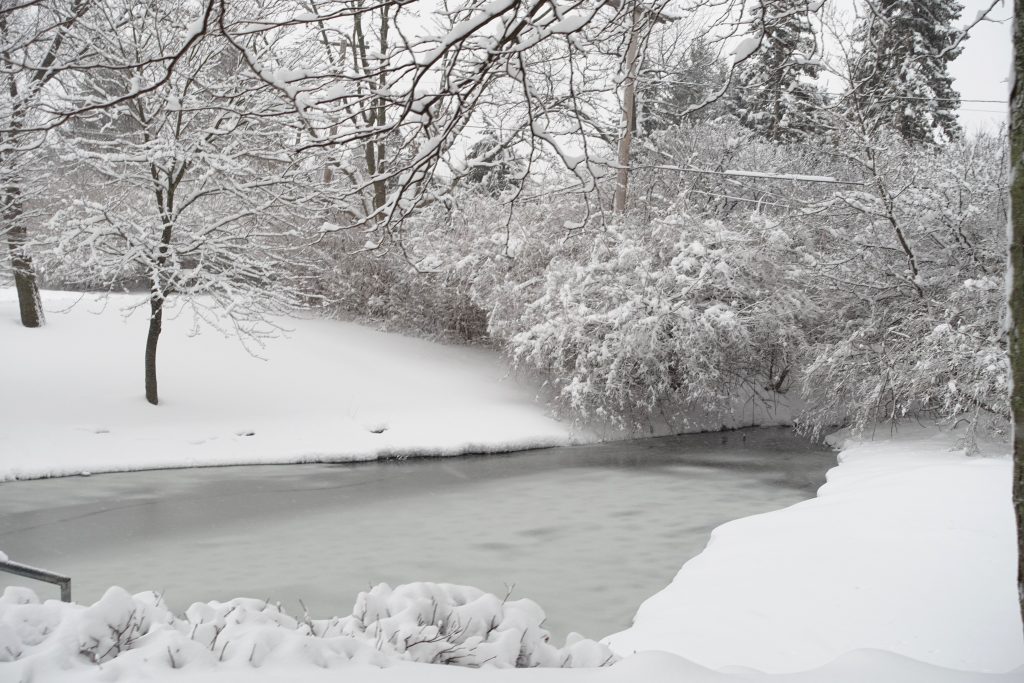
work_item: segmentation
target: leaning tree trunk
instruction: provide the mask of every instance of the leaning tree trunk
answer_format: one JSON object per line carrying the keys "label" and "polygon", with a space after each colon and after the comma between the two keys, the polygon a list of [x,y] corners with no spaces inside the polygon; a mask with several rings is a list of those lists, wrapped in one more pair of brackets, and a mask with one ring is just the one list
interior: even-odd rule
{"label": "leaning tree trunk", "polygon": [[1011,319],[1009,331],[1009,350],[1012,379],[1013,443],[1014,469],[1012,494],[1018,533],[1018,592],[1022,617],[1024,620],[1024,81],[1024,0],[1016,0],[1014,26],[1014,83],[1010,102],[1011,218],[1009,223],[1010,275],[1009,307]]}
{"label": "leaning tree trunk", "polygon": [[9,187],[6,192],[3,220],[7,227],[7,238],[9,253],[19,305],[21,321],[25,327],[33,328],[41,326],[45,323],[35,270],[27,247],[28,235],[26,226],[20,223],[21,213],[20,187]]}
{"label": "leaning tree trunk", "polygon": [[157,347],[162,328],[162,319],[164,298],[157,292],[152,292],[150,300],[151,314],[145,352],[145,390],[147,402],[157,406],[159,402],[158,395],[156,362],[157,354]]}

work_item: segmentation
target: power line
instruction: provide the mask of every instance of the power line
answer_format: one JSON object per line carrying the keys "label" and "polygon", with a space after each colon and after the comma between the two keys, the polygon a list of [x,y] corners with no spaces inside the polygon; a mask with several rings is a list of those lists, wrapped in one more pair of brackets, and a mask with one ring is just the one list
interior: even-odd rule
{"label": "power line", "polygon": [[[873,101],[875,103],[882,101],[897,100],[906,100],[989,104],[1008,104],[1008,100],[967,98],[931,97],[893,94]],[[678,85],[686,85],[712,89],[717,87],[715,83],[685,81],[666,79],[661,80],[653,79],[657,82]],[[729,87],[746,90],[785,92],[785,89],[777,88],[770,88],[754,85],[743,85],[733,82]],[[843,96],[850,93],[819,90],[820,94],[830,96]]]}

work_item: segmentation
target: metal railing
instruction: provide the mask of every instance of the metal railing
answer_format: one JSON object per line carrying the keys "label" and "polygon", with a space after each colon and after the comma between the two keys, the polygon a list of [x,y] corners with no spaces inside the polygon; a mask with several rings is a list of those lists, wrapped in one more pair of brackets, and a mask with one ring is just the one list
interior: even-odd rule
{"label": "metal railing", "polygon": [[0,562],[0,571],[6,572],[32,579],[57,585],[60,587],[61,597],[61,601],[66,602],[71,602],[71,579],[70,577],[20,563],[5,560]]}

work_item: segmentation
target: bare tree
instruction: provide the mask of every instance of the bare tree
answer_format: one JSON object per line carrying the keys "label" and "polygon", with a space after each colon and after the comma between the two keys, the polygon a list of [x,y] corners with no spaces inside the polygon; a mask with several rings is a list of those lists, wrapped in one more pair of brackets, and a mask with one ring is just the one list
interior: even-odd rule
{"label": "bare tree", "polygon": [[27,327],[38,327],[45,324],[36,274],[28,244],[26,205],[33,188],[26,185],[26,176],[30,173],[34,158],[44,142],[36,127],[47,120],[45,101],[48,87],[61,72],[67,59],[84,56],[85,50],[70,37],[82,17],[90,8],[90,0],[73,0],[66,2],[0,3],[0,148],[0,236],[5,236],[18,298],[22,324]]}
{"label": "bare tree", "polygon": [[147,401],[157,405],[157,349],[167,306],[187,306],[196,318],[254,343],[275,330],[265,313],[301,305],[304,290],[287,268],[301,250],[308,217],[302,210],[317,199],[308,188],[315,169],[304,167],[285,141],[293,136],[270,88],[242,65],[238,51],[222,37],[212,33],[183,52],[161,87],[124,98],[151,78],[165,75],[157,58],[189,41],[195,17],[181,16],[176,2],[152,2],[141,8],[126,0],[107,2],[96,10],[90,40],[113,62],[151,65],[127,69],[96,69],[82,75],[68,96],[75,102],[107,101],[109,106],[81,114],[61,132],[61,155],[82,182],[82,195],[55,216],[48,246],[65,260],[71,260],[94,281],[110,287],[127,277],[143,277],[149,284],[149,327],[145,352],[145,390]]}

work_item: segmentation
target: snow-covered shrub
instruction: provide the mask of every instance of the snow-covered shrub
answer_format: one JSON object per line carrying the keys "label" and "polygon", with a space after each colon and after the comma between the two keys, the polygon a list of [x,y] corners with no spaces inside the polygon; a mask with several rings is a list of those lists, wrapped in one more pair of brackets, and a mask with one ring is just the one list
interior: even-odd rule
{"label": "snow-covered shrub", "polygon": [[[812,431],[843,422],[859,425],[918,413],[944,418],[1006,416],[1007,360],[1001,321],[1005,251],[1005,164],[1002,138],[983,136],[942,147],[914,148],[894,136],[869,147],[836,133],[834,151],[756,141],[728,120],[690,125],[649,137],[644,155],[670,168],[637,172],[632,187],[641,201],[610,224],[596,217],[585,228],[570,228],[564,197],[539,198],[514,216],[507,233],[513,246],[506,259],[480,257],[488,251],[478,243],[460,276],[489,317],[490,334],[519,365],[541,375],[564,411],[586,421],[608,421],[635,429],[653,421],[677,425],[698,406],[706,414],[736,412],[738,400],[798,387],[807,399],[802,424]],[[672,166],[836,177],[852,184],[805,183],[781,178],[745,178],[680,172]],[[477,228],[501,242],[494,223]]]}
{"label": "snow-covered shrub", "polygon": [[879,420],[897,420],[913,413],[949,418],[995,417],[999,422],[1008,416],[1008,362],[1005,331],[1005,160],[1002,139],[984,136],[941,147],[909,147],[894,136],[869,149],[865,162],[867,184],[862,188],[835,194],[828,224],[832,241],[814,260],[813,297],[831,303],[833,320],[819,335],[803,386],[812,406],[804,422],[815,428],[844,421],[860,427]]}
{"label": "snow-covered shrub", "polygon": [[743,402],[788,388],[797,353],[802,345],[802,322],[814,309],[798,292],[786,286],[790,241],[775,228],[755,217],[737,230],[716,220],[694,218],[678,211],[642,224],[633,218],[588,236],[590,247],[586,254],[557,256],[537,281],[518,287],[522,306],[497,308],[491,322],[493,333],[507,341],[514,362],[541,372],[555,391],[559,406],[583,420],[609,422],[632,430],[647,426],[653,418],[681,428],[690,413],[721,418],[742,407]]}
{"label": "snow-covered shrub", "polygon": [[326,620],[290,616],[277,605],[261,600],[240,598],[224,602],[194,603],[183,616],[172,613],[158,595],[150,592],[133,595],[113,586],[92,606],[40,601],[30,589],[7,588],[0,599],[0,664],[19,681],[45,676],[47,671],[103,666],[108,672],[140,676],[142,672],[170,668],[211,668],[222,664],[258,667],[273,665],[331,667],[353,662],[385,667],[399,660],[476,667],[598,667],[613,663],[616,659],[606,646],[572,634],[563,649],[550,645],[541,608],[528,599],[508,601],[470,587],[425,583],[391,587],[381,584],[358,596],[352,615]]}
{"label": "snow-covered shrub", "polygon": [[474,303],[468,290],[468,283],[440,263],[433,248],[416,251],[418,257],[414,263],[400,250],[363,251],[354,236],[342,233],[328,237],[323,248],[324,259],[333,264],[333,276],[321,283],[321,292],[339,316],[370,320],[390,329],[438,338],[450,338],[462,341],[476,341],[486,337],[486,314]]}
{"label": "snow-covered shrub", "polygon": [[341,315],[352,315],[377,321],[387,327],[415,333],[473,341],[484,340],[490,333],[488,325],[493,309],[503,307],[507,297],[506,289],[538,277],[555,254],[576,248],[576,242],[565,243],[565,224],[578,219],[583,209],[578,201],[552,201],[544,199],[518,203],[513,211],[499,199],[475,191],[460,193],[451,207],[439,203],[426,208],[403,223],[401,248],[394,244],[365,251],[361,233],[339,231],[324,241],[325,257],[334,264],[334,276],[324,284],[323,294],[336,305]]}
{"label": "snow-covered shrub", "polygon": [[392,588],[384,583],[358,595],[352,616],[345,619],[313,622],[313,633],[319,636],[343,635],[376,643],[380,650],[390,657],[414,661],[478,667],[486,665],[501,667],[599,667],[613,662],[615,658],[604,645],[572,635],[563,649],[549,643],[549,635],[542,627],[545,616],[543,611],[533,600],[523,599],[509,601],[471,587],[430,583],[415,583]]}
{"label": "snow-covered shrub", "polygon": [[981,135],[942,146],[912,146],[892,132],[858,137],[853,126],[837,121],[828,147],[771,144],[753,139],[726,119],[672,131],[649,139],[643,153],[650,164],[724,171],[731,169],[832,177],[852,184],[837,185],[684,173],[663,169],[638,173],[636,194],[656,205],[674,199],[691,214],[716,218],[743,231],[741,217],[752,209],[791,243],[783,287],[797,292],[823,314],[805,316],[800,324],[805,346],[793,373],[807,400],[802,425],[813,431],[841,423],[858,425],[915,414],[1003,423],[1008,410],[1006,341],[1002,321],[1005,260],[1006,168],[1004,136]]}

